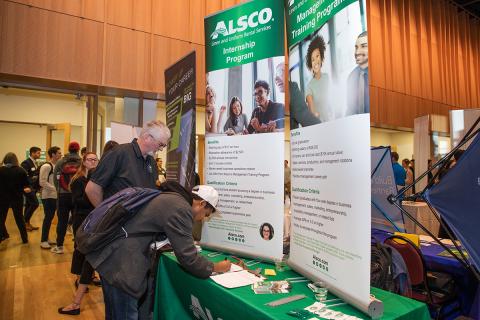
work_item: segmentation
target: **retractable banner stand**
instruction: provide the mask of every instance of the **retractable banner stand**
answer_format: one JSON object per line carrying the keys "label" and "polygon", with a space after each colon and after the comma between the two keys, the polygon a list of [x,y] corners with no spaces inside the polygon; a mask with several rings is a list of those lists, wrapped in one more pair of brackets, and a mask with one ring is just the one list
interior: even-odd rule
{"label": "retractable banner stand", "polygon": [[393,232],[405,232],[405,226],[402,211],[388,201],[388,196],[397,194],[397,187],[395,182],[393,169],[392,165],[390,147],[377,147],[371,149],[371,192],[372,196],[371,201],[371,206],[372,228]]}
{"label": "retractable banner stand", "polygon": [[283,2],[276,0],[265,0],[248,2],[205,18],[206,82],[206,113],[205,164],[206,184],[213,186],[219,191],[221,216],[212,218],[204,224],[202,232],[202,244],[210,248],[268,260],[282,257],[283,244],[284,126],[284,95],[283,74],[285,62],[284,57],[284,13]]}
{"label": "retractable banner stand", "polygon": [[332,292],[374,318],[380,317],[383,312],[383,305],[370,297],[371,190],[370,135],[370,108],[368,78],[368,35],[366,31],[366,6],[364,1],[332,0],[289,0],[285,3],[287,19],[287,35],[289,51],[289,74],[291,130],[292,212],[291,247],[289,263],[295,270],[312,278],[324,281]]}
{"label": "retractable banner stand", "polygon": [[171,132],[172,136],[168,146],[167,155],[167,180],[177,181],[188,190],[192,189],[194,185],[195,161],[196,140],[195,139],[195,127],[196,75],[195,52],[192,52],[165,70],[166,112],[166,117],[167,125]]}

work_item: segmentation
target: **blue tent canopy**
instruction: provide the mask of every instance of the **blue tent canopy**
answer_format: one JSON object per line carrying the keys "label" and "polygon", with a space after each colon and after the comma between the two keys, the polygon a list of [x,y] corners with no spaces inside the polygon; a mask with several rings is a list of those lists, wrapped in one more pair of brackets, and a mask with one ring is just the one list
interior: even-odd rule
{"label": "blue tent canopy", "polygon": [[394,231],[405,231],[403,215],[401,211],[387,200],[389,195],[397,195],[397,187],[395,183],[394,174],[391,159],[390,147],[376,147],[371,149],[371,210],[372,228],[380,229],[391,232]]}
{"label": "blue tent canopy", "polygon": [[454,167],[449,170],[439,183],[427,190],[424,195],[426,199],[437,211],[446,222],[467,251],[471,260],[477,269],[480,270],[480,238],[479,234],[480,224],[480,133],[476,137],[459,160]]}

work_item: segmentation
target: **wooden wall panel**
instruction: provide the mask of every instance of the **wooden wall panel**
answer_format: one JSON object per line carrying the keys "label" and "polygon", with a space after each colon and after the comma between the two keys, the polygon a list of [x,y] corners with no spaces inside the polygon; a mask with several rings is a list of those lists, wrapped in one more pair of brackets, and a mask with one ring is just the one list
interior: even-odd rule
{"label": "wooden wall panel", "polygon": [[24,4],[35,7],[75,16],[82,17],[98,21],[104,21],[104,0],[12,0],[10,1]]}
{"label": "wooden wall panel", "polygon": [[208,1],[205,1],[205,15],[208,16],[213,14],[217,12],[222,10],[223,8],[222,4],[222,0],[212,0]]}
{"label": "wooden wall panel", "polygon": [[204,27],[205,7],[205,3],[201,1],[190,0],[190,13],[189,38],[191,42],[204,45],[205,40],[204,35]]}
{"label": "wooden wall panel", "polygon": [[[190,1],[155,0],[152,5],[153,25],[153,32],[154,34],[186,41],[190,41],[189,34],[190,36],[190,26],[191,22],[189,18],[190,10]],[[194,26],[197,28],[203,28],[203,22],[202,25]],[[198,19],[193,20],[198,22]]]}
{"label": "wooden wall panel", "polygon": [[458,12],[457,8],[445,1],[433,0],[367,0],[369,32],[369,45],[371,105],[371,115],[373,123],[392,126],[413,128],[413,119],[428,114],[448,115],[448,110],[456,108],[462,109],[480,107],[480,24],[472,20],[464,13]]}
{"label": "wooden wall panel", "polygon": [[124,28],[111,25],[107,25],[106,37],[105,82],[103,85],[112,87],[146,91],[151,91],[150,67],[151,65],[150,35],[140,31],[135,31]]}
{"label": "wooden wall panel", "polygon": [[82,0],[59,0],[55,1],[49,0],[12,0],[15,2],[21,3],[36,7],[54,11],[61,12],[72,15],[76,16],[80,16],[82,12]]}
{"label": "wooden wall panel", "polygon": [[152,0],[107,0],[107,22],[114,25],[136,30],[151,32],[151,22],[152,14],[151,10],[152,6]]}
{"label": "wooden wall panel", "polygon": [[103,22],[105,21],[105,1],[107,0],[83,0],[83,16],[87,18]]}
{"label": "wooden wall panel", "polygon": [[222,0],[222,10],[230,8],[242,2],[243,1],[237,0]]}
{"label": "wooden wall panel", "polygon": [[196,75],[197,83],[197,88],[196,93],[197,101],[199,100],[204,101],[205,99],[206,78],[205,75],[205,47],[201,45],[191,44],[192,50],[196,50],[196,65],[197,77]]}
{"label": "wooden wall panel", "polygon": [[9,2],[5,2],[3,7],[5,11],[4,15],[2,33],[2,49],[0,53],[0,72],[22,75],[92,84],[99,84],[101,77],[101,68],[103,24],[98,22],[74,17],[54,12],[16,4]]}
{"label": "wooden wall panel", "polygon": [[188,42],[180,41],[155,35],[153,37],[152,61],[153,81],[152,86],[154,91],[165,93],[164,70],[194,49],[192,47]]}

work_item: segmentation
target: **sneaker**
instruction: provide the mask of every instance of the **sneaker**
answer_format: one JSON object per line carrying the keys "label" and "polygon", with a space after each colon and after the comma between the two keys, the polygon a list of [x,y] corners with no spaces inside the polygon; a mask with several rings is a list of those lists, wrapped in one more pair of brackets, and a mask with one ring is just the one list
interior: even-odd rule
{"label": "sneaker", "polygon": [[53,246],[55,247],[51,248],[51,252],[54,253],[58,254],[62,254],[64,253],[63,246]]}
{"label": "sneaker", "polygon": [[51,247],[51,246],[48,241],[44,241],[40,243],[40,247],[43,249],[50,249]]}

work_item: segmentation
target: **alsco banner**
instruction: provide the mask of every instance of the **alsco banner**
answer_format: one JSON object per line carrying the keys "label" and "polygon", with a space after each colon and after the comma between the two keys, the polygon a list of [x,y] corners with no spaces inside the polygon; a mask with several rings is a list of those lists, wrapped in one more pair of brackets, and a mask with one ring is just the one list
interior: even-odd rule
{"label": "alsco banner", "polygon": [[294,45],[318,29],[329,20],[338,12],[352,3],[359,0],[289,0],[287,2],[286,14],[287,30],[287,42],[289,47]]}
{"label": "alsco banner", "polygon": [[284,46],[284,26],[283,3],[278,0],[257,0],[236,6],[205,19],[206,51],[205,126],[205,184],[215,187],[219,194],[219,203],[217,207],[222,214],[203,223],[201,244],[209,248],[238,255],[259,258],[267,260],[281,259],[283,254],[284,200],[284,166],[285,94],[284,71],[285,67]]}
{"label": "alsco banner", "polygon": [[206,72],[228,68],[274,56],[284,56],[284,26],[283,22],[284,16],[283,5],[282,1],[276,0],[264,0],[262,1],[252,1],[214,15],[205,18],[205,33],[206,67]]}

